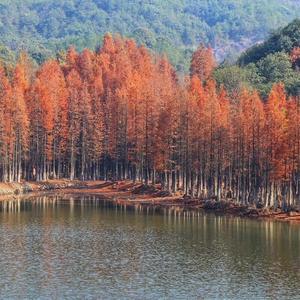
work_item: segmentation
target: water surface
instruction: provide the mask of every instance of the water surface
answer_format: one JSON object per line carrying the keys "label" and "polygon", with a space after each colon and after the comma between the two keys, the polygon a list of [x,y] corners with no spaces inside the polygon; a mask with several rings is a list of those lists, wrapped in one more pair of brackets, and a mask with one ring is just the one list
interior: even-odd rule
{"label": "water surface", "polygon": [[75,197],[43,196],[24,201],[8,201],[0,203],[0,299],[60,299],[64,298],[77,299],[258,299],[300,299],[300,226],[291,224],[266,221],[256,221],[218,216],[212,214],[176,215],[165,212],[130,210],[112,204],[96,197],[80,196]]}

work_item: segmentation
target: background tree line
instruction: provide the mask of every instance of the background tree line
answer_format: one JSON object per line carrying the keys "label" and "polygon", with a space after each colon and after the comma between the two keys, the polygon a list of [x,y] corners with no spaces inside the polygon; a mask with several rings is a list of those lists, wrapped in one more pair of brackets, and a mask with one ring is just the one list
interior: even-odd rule
{"label": "background tree line", "polygon": [[39,64],[47,58],[52,57],[61,50],[66,50],[71,43],[81,51],[86,47],[95,49],[106,32],[118,32],[127,37],[132,37],[139,43],[156,52],[166,52],[177,70],[188,72],[190,56],[200,42],[213,47],[219,60],[229,56],[236,58],[236,54],[256,43],[263,40],[270,31],[285,25],[294,18],[299,16],[299,0],[262,0],[258,1],[236,0],[164,0],[132,0],[128,1],[104,0],[2,0],[0,4],[0,44],[2,44],[14,53],[22,50],[28,52]]}

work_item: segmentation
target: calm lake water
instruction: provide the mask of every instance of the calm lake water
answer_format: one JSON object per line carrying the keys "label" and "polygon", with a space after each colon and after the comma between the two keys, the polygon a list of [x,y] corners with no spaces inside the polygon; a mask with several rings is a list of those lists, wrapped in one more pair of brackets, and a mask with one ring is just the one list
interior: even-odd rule
{"label": "calm lake water", "polygon": [[175,216],[166,212],[144,212],[117,207],[94,197],[59,197],[49,196],[34,198],[30,201],[0,202],[0,299],[196,299],[300,299],[300,225],[250,220],[216,216],[212,214],[187,215]]}

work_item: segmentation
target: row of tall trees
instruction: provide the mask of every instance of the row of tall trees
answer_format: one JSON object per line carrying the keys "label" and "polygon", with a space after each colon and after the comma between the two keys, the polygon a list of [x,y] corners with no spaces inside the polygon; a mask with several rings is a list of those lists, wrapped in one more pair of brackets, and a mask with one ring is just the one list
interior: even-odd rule
{"label": "row of tall trees", "polygon": [[232,198],[241,203],[260,203],[265,206],[277,206],[286,207],[300,203],[300,103],[297,98],[287,98],[284,86],[279,83],[274,85],[266,102],[262,101],[256,91],[244,89],[229,95],[223,87],[217,87],[212,75],[215,64],[212,51],[201,46],[193,55],[190,78],[179,79],[166,57],[153,56],[143,47],[139,47],[131,40],[106,35],[101,49],[96,52],[85,50],[78,54],[74,48],[70,48],[65,59],[49,60],[36,71],[23,54],[13,70],[0,69],[0,174],[2,181],[45,180],[52,178],[64,178],[88,180],[100,179],[129,179],[142,181],[146,184],[160,182],[164,189],[174,192],[180,189],[186,194],[199,197]]}

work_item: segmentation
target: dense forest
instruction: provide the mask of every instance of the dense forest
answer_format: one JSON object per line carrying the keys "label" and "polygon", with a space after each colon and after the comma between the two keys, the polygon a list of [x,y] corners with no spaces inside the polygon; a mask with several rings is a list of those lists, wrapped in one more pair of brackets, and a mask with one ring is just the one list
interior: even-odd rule
{"label": "dense forest", "polygon": [[[87,49],[78,54],[73,47],[69,48],[65,60],[48,60],[36,70],[28,57],[23,54],[13,69],[2,68],[0,72],[0,174],[2,181],[45,180],[52,178],[104,179],[108,180],[127,179],[138,180],[148,184],[160,182],[165,190],[175,192],[180,188],[185,194],[200,197],[233,198],[242,203],[259,203],[264,206],[287,207],[300,203],[300,103],[298,97],[287,96],[284,85],[280,83],[274,84],[265,102],[255,90],[243,88],[232,95],[222,86],[218,86],[213,76],[216,65],[212,49],[201,46],[193,53],[189,77],[180,80],[165,56],[153,56],[144,46],[139,46],[132,40],[106,34],[102,46],[96,53]],[[292,53],[299,54],[299,48],[295,48]]]}
{"label": "dense forest", "polygon": [[285,27],[273,33],[265,42],[255,45],[243,53],[235,64],[222,63],[216,70],[214,76],[219,84],[224,84],[228,92],[234,93],[242,87],[246,87],[258,90],[264,99],[266,99],[275,83],[283,82],[289,95],[297,96],[300,92],[299,54],[298,50],[300,46],[300,20],[296,19]]}
{"label": "dense forest", "polygon": [[0,42],[3,46],[0,50],[0,57],[15,59],[15,54],[20,50],[25,50],[39,63],[65,49],[72,44],[80,51],[87,47],[94,50],[99,45],[103,36],[107,32],[118,32],[125,36],[134,38],[137,42],[158,53],[166,52],[177,70],[188,70],[188,62],[192,53],[200,42],[213,47],[219,60],[229,56],[234,57],[243,50],[260,41],[264,40],[268,33],[278,27],[283,26],[296,17],[300,15],[299,11],[300,5],[298,0],[262,0],[258,1],[236,0],[143,0],[120,1],[116,0],[24,0],[20,1],[12,0],[2,0],[0,4]]}

